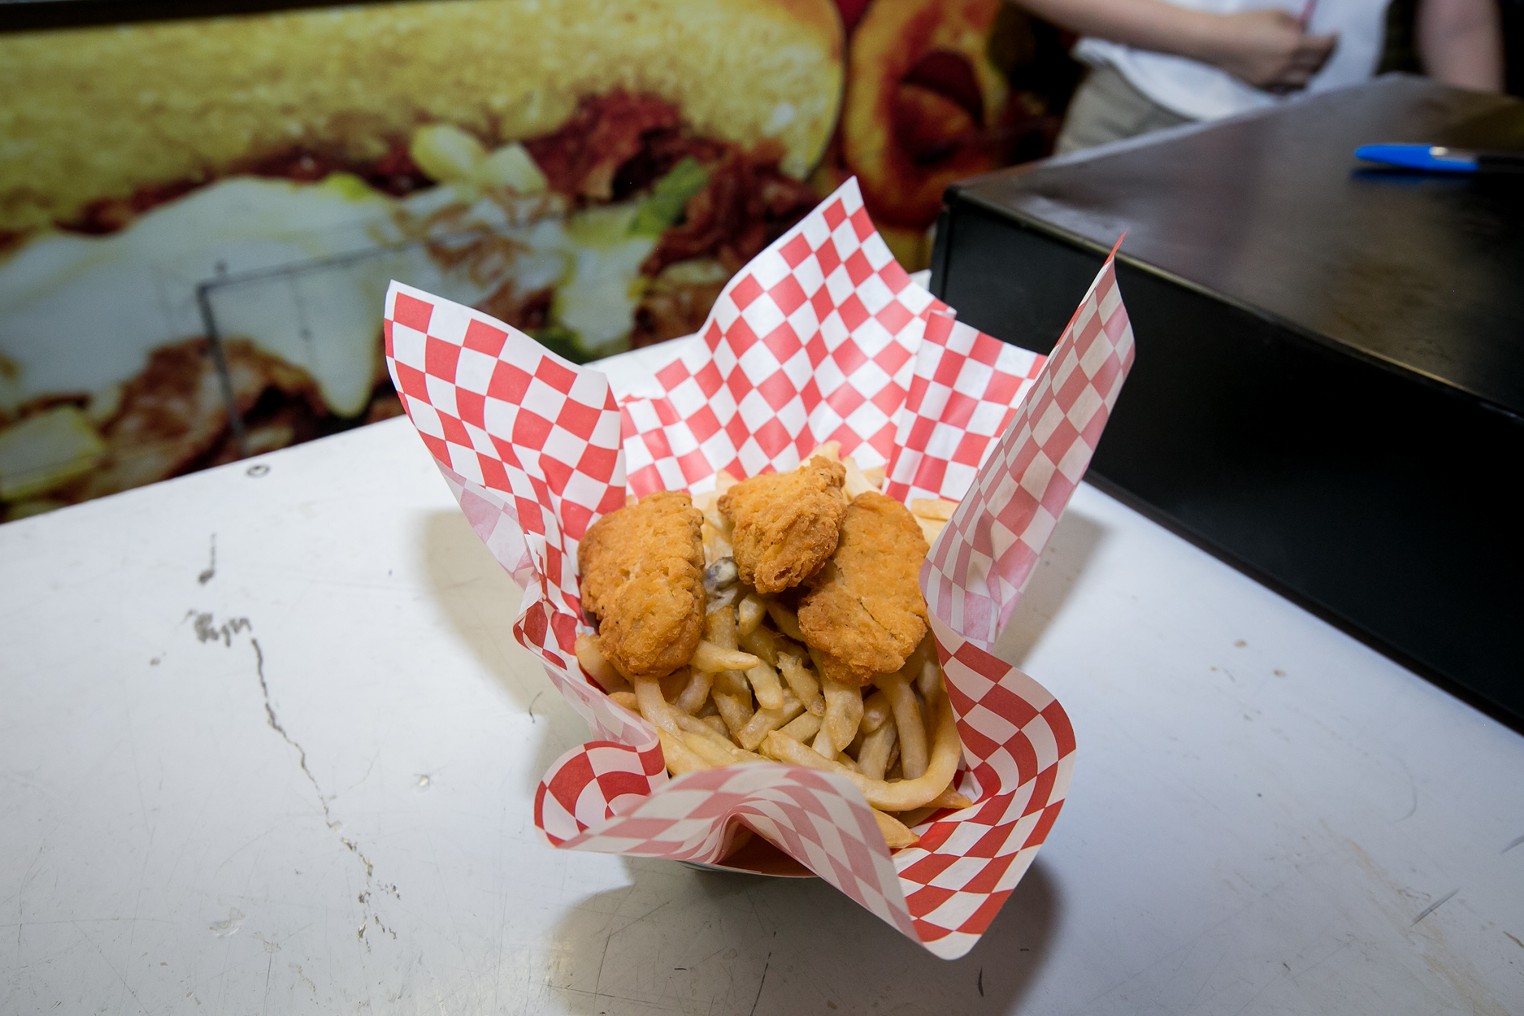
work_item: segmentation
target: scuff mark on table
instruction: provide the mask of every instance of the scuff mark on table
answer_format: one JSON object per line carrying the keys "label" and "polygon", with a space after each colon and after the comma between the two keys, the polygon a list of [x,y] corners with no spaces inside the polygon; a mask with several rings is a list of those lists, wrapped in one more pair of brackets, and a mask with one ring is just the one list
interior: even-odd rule
{"label": "scuff mark on table", "polygon": [[1416,925],[1453,897],[1459,892],[1459,887],[1447,893],[1427,906],[1413,919],[1412,924]]}
{"label": "scuff mark on table", "polygon": [[[234,635],[248,633],[247,642],[254,654],[255,673],[261,695],[266,725],[295,752],[300,771],[315,792],[325,826],[332,832],[340,833],[344,824],[332,812],[330,795],[325,792],[310,767],[306,748],[288,732],[277,713],[265,670],[265,654],[248,617],[237,617],[218,625],[212,613],[192,611],[187,616],[194,617],[194,629],[199,642],[221,641],[231,649]],[[397,937],[395,930],[384,923],[371,902],[373,889],[400,900],[400,892],[395,883],[375,884],[374,864],[355,838],[340,834],[338,840],[360,862],[366,887],[356,897],[362,908],[362,919],[356,936],[370,948],[365,936],[367,928],[372,925],[393,939]]]}
{"label": "scuff mark on table", "polygon": [[216,576],[216,536],[215,532],[211,534],[210,541],[209,563],[207,567],[198,574],[197,580],[200,585],[207,585]]}

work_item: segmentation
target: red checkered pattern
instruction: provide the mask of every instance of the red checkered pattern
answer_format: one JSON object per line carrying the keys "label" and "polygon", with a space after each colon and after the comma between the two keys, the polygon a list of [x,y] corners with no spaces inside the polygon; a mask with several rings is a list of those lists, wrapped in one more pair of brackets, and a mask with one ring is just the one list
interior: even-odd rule
{"label": "red checkered pattern", "polygon": [[751,262],[723,289],[702,332],[657,377],[664,396],[626,401],[626,455],[631,489],[641,495],[657,489],[702,488],[722,469],[739,476],[794,468],[813,448],[833,439],[854,451],[863,467],[883,465],[895,454],[898,427],[918,370],[925,369],[919,356],[927,316],[946,307],[911,280],[874,229],[853,180]]}
{"label": "red checkered pattern", "polygon": [[921,577],[930,609],[967,637],[989,647],[1005,624],[1056,522],[1084,474],[1135,355],[1132,330],[1116,284],[1113,258],[1108,258],[1048,359],[1030,395],[1023,402],[972,487],[934,547]]}
{"label": "red checkered pattern", "polygon": [[[1084,466],[1131,358],[1130,334],[1109,261],[1051,357],[1045,361],[956,323],[950,310],[908,280],[867,220],[855,183],[849,183],[730,282],[702,332],[658,375],[663,397],[631,399],[619,412],[601,376],[562,362],[519,333],[477,313],[395,284],[387,302],[388,366],[411,416],[477,533],[527,589],[515,636],[536,653],[568,702],[587,720],[595,739],[560,758],[539,785],[535,822],[559,846],[711,863],[721,856],[738,821],[760,833],[880,918],[943,958],[964,955],[987,926],[1042,844],[1067,791],[1074,739],[1065,713],[1042,687],[990,653],[990,645]],[[625,474],[635,492],[706,485],[720,468],[744,475],[793,467],[815,444],[834,439],[866,466],[885,464],[894,495],[964,497],[921,575],[966,753],[959,786],[976,804],[919,827],[920,843],[889,856],[862,797],[846,781],[812,770],[767,764],[666,777],[655,732],[645,721],[610,702],[576,667],[573,644],[580,625],[573,567],[576,542],[591,519],[623,502]]]}
{"label": "red checkered pattern", "polygon": [[1046,358],[1000,341],[956,320],[950,310],[938,309],[928,314],[906,403],[899,415],[895,443],[887,472],[886,494],[908,503],[912,498],[939,497],[961,500],[997,437],[1004,432]]}
{"label": "red checkered pattern", "polygon": [[531,539],[531,554],[568,611],[577,612],[574,546],[594,518],[624,502],[620,414],[604,376],[578,368],[520,332],[477,311],[393,282],[388,291],[383,325],[388,369],[408,416],[453,487],[465,493],[461,505],[503,566],[518,573],[524,557],[511,549],[513,528]]}

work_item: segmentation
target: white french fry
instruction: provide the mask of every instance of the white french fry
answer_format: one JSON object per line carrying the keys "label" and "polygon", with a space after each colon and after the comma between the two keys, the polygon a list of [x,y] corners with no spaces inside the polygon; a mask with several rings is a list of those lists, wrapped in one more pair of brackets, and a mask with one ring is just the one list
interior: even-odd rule
{"label": "white french fry", "polygon": [[714,680],[714,672],[692,668],[687,682],[673,700],[674,704],[685,712],[697,715],[709,698]]}
{"label": "white french fry", "polygon": [[686,667],[682,667],[656,679],[660,682],[663,695],[669,702],[676,698],[689,682],[690,676],[690,670]]}
{"label": "white french fry", "polygon": [[855,737],[863,716],[864,704],[860,688],[836,680],[822,673],[820,679],[822,694],[825,700],[825,710],[823,731],[827,732],[834,750],[833,755],[844,750]]}
{"label": "white french fry", "polygon": [[576,635],[574,646],[576,656],[581,667],[597,684],[610,693],[631,688],[629,683],[608,658],[602,652],[596,636],[586,633]]}
{"label": "white french fry", "polygon": [[958,502],[943,498],[914,498],[909,502],[908,507],[913,515],[925,519],[945,522],[951,519],[953,513],[958,506]]}
{"label": "white french fry", "polygon": [[768,734],[761,746],[761,754],[783,762],[843,773],[861,790],[870,805],[888,812],[902,812],[918,808],[934,800],[951,784],[961,753],[953,712],[944,705],[938,712],[932,750],[926,772],[918,778],[902,780],[872,780],[838,761],[824,759],[811,748],[777,731]]}
{"label": "white french fry", "polygon": [[885,722],[864,737],[862,745],[857,755],[857,759],[860,771],[867,777],[882,780],[886,775],[891,754],[898,738],[898,728],[892,723]]}
{"label": "white french fry", "polygon": [[864,699],[864,712],[861,726],[864,731],[870,733],[879,729],[890,717],[892,713],[888,700],[881,690],[876,689]]}
{"label": "white french fry", "polygon": [[[777,644],[778,640],[770,629],[760,627],[760,623],[750,631],[743,630],[739,618],[746,602],[744,598],[738,606],[738,643],[739,648],[756,656],[771,666],[777,667],[778,648]],[[759,598],[756,603],[763,617],[766,613],[765,607]]]}
{"label": "white french fry", "polygon": [[748,646],[744,640],[757,632],[761,623],[766,615],[766,609],[760,596],[755,593],[748,593],[737,603],[737,614],[738,636],[742,646],[756,653],[756,651]]}
{"label": "white french fry", "polygon": [[778,673],[763,660],[756,665],[747,669],[745,674],[750,683],[758,705],[761,709],[770,710],[782,708],[785,700],[784,689]]}
{"label": "white french fry", "polygon": [[903,672],[878,676],[876,683],[885,694],[891,707],[899,737],[901,768],[905,777],[911,779],[921,776],[926,770],[928,762],[927,735],[920,705]]}
{"label": "white french fry", "polygon": [[728,605],[707,611],[704,621],[704,640],[725,649],[734,650],[738,647],[734,607]]}
{"label": "white french fry", "polygon": [[790,695],[786,702],[778,708],[765,708],[757,710],[737,734],[735,738],[744,749],[755,750],[767,734],[780,728],[804,712],[803,706]]}
{"label": "white french fry", "polygon": [[660,730],[676,736],[695,754],[714,766],[762,760],[761,756],[745,751],[716,733],[705,721],[682,712],[662,697],[659,683],[654,679],[636,677],[634,681],[635,695],[642,715]]}
{"label": "white french fry", "polygon": [[797,698],[801,701],[809,712],[818,716],[823,716],[825,711],[825,703],[818,680],[812,671],[805,665],[800,655],[784,652],[778,654],[778,668],[784,680]]}
{"label": "white french fry", "polygon": [[780,632],[794,641],[802,644],[806,641],[798,622],[797,615],[792,611],[772,598],[767,598],[766,603],[768,615]]}
{"label": "white french fry", "polygon": [[801,713],[778,730],[789,737],[802,742],[813,738],[819,730],[821,723],[821,716],[806,711]]}
{"label": "white french fry", "polygon": [[734,737],[751,718],[753,711],[751,690],[743,675],[733,671],[723,671],[715,674],[715,682],[711,694],[718,713]]}
{"label": "white french fry", "polygon": [[904,823],[898,819],[878,809],[873,809],[874,819],[880,831],[884,836],[886,844],[891,851],[912,845],[918,841],[919,837]]}
{"label": "white french fry", "polygon": [[937,810],[946,808],[957,810],[972,806],[974,801],[950,786],[927,806]]}
{"label": "white french fry", "polygon": [[840,442],[835,440],[825,442],[817,446],[809,455],[804,457],[805,462],[817,456],[822,457],[833,462],[841,462]]}
{"label": "white french fry", "polygon": [[728,648],[705,639],[700,641],[690,661],[690,667],[713,672],[728,670],[745,671],[755,666],[760,662],[755,655],[733,648]]}
{"label": "white french fry", "polygon": [[674,775],[681,775],[685,773],[702,769],[712,768],[706,760],[691,749],[683,740],[680,735],[658,727],[657,734],[660,739],[666,768]]}
{"label": "white french fry", "polygon": [[843,489],[850,501],[866,491],[877,491],[880,487],[868,477],[851,456],[845,456],[842,461],[845,468],[845,477],[843,485]]}

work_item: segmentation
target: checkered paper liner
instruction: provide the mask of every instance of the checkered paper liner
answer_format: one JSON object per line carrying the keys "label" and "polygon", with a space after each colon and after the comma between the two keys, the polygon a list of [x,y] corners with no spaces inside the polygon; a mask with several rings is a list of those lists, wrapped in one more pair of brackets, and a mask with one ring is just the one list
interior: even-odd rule
{"label": "checkered paper liner", "polygon": [[[387,365],[404,406],[478,536],[526,590],[515,637],[540,657],[551,680],[592,729],[594,739],[559,758],[538,787],[535,822],[555,846],[710,864],[725,856],[742,822],[896,929],[945,959],[970,950],[1030,864],[1063,804],[1075,743],[1064,709],[1042,686],[993,654],[994,641],[1091,455],[1133,357],[1132,335],[1109,257],[1047,359],[981,334],[908,278],[875,230],[851,180],[730,280],[699,334],[672,344],[674,357],[654,375],[658,394],[618,399],[597,370],[570,364],[519,332],[483,314],[395,282],[386,297]],[[711,489],[719,469],[738,475],[793,468],[819,444],[835,440],[864,467],[884,466],[887,492],[898,498],[946,496],[962,502],[923,566],[921,580],[965,751],[957,787],[975,803],[917,826],[919,843],[889,854],[862,795],[835,774],[784,765],[739,766],[667,777],[657,736],[646,721],[609,701],[575,664],[574,637],[589,628],[579,614],[575,545],[596,517],[654,489]]]}

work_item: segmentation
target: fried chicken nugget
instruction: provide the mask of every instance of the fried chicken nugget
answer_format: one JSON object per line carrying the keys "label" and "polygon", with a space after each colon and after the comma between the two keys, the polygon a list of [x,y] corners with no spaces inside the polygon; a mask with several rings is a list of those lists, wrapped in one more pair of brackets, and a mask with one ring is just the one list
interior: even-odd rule
{"label": "fried chicken nugget", "polygon": [[830,559],[808,582],[809,590],[801,599],[796,616],[807,643],[821,655],[822,670],[838,680],[867,684],[877,675],[899,670],[927,632],[927,610],[917,575],[930,548],[915,518],[904,505],[874,490],[858,495],[848,507],[841,525],[839,544]]}
{"label": "fried chicken nugget", "polygon": [[704,613],[702,516],[686,492],[657,492],[602,517],[590,527],[578,548],[582,603],[597,624],[599,645],[605,655],[628,676],[662,677],[689,662],[701,638]]}
{"label": "fried chicken nugget", "polygon": [[793,588],[815,573],[836,549],[841,522],[849,504],[843,489],[845,469],[842,463],[819,456],[792,472],[761,474],[739,482],[718,499],[718,508],[733,524],[733,555],[742,581],[765,595]]}

